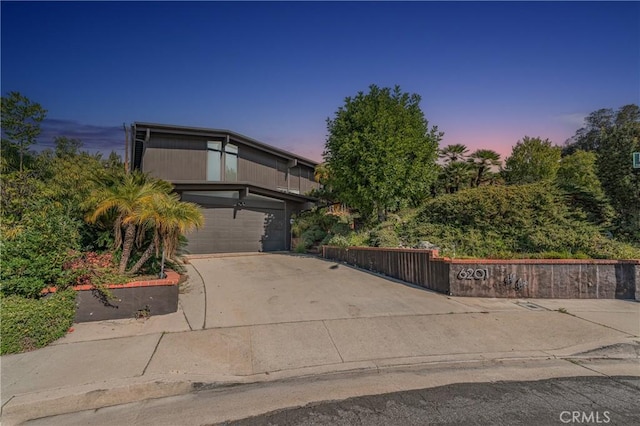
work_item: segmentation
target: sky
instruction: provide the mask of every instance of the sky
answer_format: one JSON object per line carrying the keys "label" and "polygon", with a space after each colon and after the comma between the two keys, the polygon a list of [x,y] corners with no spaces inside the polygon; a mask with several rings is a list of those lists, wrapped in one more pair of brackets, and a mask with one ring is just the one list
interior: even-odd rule
{"label": "sky", "polygon": [[440,145],[462,143],[473,149],[494,149],[506,158],[517,141],[526,136],[548,138],[559,146],[577,131],[590,111],[640,102],[640,2],[15,2],[1,1],[1,95],[16,90],[49,110],[37,145],[50,148],[56,136],[79,138],[87,150],[124,153],[123,123],[144,122],[227,129],[320,162],[327,134],[326,123],[347,98],[375,84],[380,87],[400,86],[403,91],[421,95],[421,108],[429,123],[445,133]]}

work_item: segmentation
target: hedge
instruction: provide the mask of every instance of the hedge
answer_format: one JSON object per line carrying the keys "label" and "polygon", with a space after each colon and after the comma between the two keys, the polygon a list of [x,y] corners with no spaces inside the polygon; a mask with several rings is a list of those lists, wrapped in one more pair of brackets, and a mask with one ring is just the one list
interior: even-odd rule
{"label": "hedge", "polygon": [[0,322],[1,335],[0,350],[1,354],[17,353],[29,351],[45,346],[65,335],[73,322],[75,311],[75,291],[67,290],[39,299],[26,298],[15,295],[1,297]]}

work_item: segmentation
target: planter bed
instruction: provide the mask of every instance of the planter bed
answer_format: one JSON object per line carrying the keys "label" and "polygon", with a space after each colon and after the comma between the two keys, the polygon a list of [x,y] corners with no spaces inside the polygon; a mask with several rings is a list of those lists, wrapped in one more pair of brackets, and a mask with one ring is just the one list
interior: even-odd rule
{"label": "planter bed", "polygon": [[[172,313],[177,311],[178,301],[178,284],[180,277],[178,273],[168,270],[166,279],[157,279],[146,281],[135,281],[124,284],[106,286],[113,298],[105,298],[103,294],[90,285],[74,286],[73,288],[77,291],[76,304],[76,312],[74,322],[78,323],[83,322],[117,319],[138,318]],[[56,292],[56,288],[49,288],[43,292],[48,293]]]}

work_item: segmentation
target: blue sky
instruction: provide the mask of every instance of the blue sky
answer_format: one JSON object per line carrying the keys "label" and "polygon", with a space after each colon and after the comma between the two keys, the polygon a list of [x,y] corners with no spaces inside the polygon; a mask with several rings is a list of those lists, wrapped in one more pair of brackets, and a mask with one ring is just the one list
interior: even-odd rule
{"label": "blue sky", "polygon": [[17,90],[49,111],[39,143],[48,146],[57,135],[81,138],[89,149],[124,151],[122,123],[141,121],[228,129],[320,161],[326,135],[326,122],[347,97],[366,90],[370,84],[400,88],[422,96],[422,108],[428,121],[446,133],[441,144],[464,143],[472,149],[492,148],[506,156],[522,136],[540,136],[561,144],[581,126],[582,117],[595,110],[640,102],[640,2],[190,2],[1,2],[1,94]]}

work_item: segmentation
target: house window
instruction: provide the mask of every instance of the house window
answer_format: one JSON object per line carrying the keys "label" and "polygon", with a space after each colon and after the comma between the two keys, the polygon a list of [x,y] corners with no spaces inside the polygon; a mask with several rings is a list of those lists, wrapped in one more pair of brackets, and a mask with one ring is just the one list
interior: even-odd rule
{"label": "house window", "polygon": [[207,144],[207,181],[237,181],[238,155],[238,147],[234,145],[217,141],[209,141]]}
{"label": "house window", "polygon": [[207,181],[221,181],[221,174],[222,166],[221,162],[222,158],[222,142],[209,141],[207,144]]}
{"label": "house window", "polygon": [[225,153],[225,181],[237,181],[238,157],[238,147],[234,145],[230,144],[226,144],[224,149]]}

